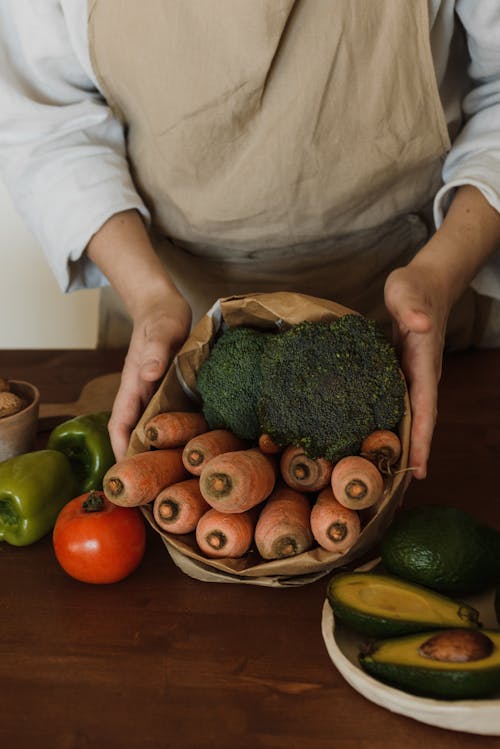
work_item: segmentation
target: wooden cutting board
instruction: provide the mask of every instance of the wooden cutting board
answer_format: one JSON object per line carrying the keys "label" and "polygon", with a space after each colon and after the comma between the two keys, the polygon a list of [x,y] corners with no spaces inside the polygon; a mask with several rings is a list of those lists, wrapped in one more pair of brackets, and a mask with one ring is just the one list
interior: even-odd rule
{"label": "wooden cutting board", "polygon": [[121,373],[117,372],[94,378],[84,385],[76,401],[63,403],[40,403],[38,427],[39,431],[50,430],[62,421],[72,417],[104,410],[111,410],[120,382]]}

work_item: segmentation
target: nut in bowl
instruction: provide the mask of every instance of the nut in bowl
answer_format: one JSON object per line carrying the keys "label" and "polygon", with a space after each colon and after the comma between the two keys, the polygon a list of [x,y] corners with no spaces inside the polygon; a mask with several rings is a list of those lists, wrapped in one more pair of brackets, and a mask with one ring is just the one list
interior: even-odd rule
{"label": "nut in bowl", "polygon": [[[194,533],[178,535],[161,528],[155,520],[152,505],[145,505],[142,510],[149,522],[160,534],[175,563],[188,574],[199,579],[278,586],[298,585],[314,581],[336,567],[349,565],[371,552],[392,520],[395,511],[402,499],[406,486],[411,421],[409,401],[403,377],[396,363],[401,401],[398,419],[394,426],[401,443],[401,452],[396,463],[384,477],[382,493],[373,505],[359,509],[360,529],[354,534],[351,547],[344,545],[340,552],[328,549],[313,541],[307,548],[290,556],[270,558],[260,552],[256,541],[243,556],[235,558],[213,557],[203,554]],[[345,331],[348,322],[337,325],[341,318],[362,318],[352,310],[330,301],[288,292],[278,292],[230,297],[219,300],[194,329],[170,368],[132,435],[129,450],[131,454],[147,451],[149,447],[144,437],[144,427],[155,415],[166,412],[203,410],[207,417],[207,402],[201,396],[199,372],[206,361],[213,356],[214,346],[229,329],[243,327],[272,334],[271,339],[283,339],[290,332],[307,335],[309,330],[303,331],[303,322],[320,323]],[[245,387],[244,379],[235,376],[235,391],[221,387],[226,402],[242,405]],[[284,470],[284,453],[267,458],[281,467],[277,470],[276,489],[282,483]],[[266,388],[259,391],[261,396],[265,391],[266,403],[274,403],[280,411],[279,399],[273,398],[273,387],[268,376]],[[289,387],[290,378],[288,369],[285,377],[271,371],[271,377]],[[248,441],[248,454],[256,449],[255,433],[243,435]],[[249,511],[262,514],[269,497]],[[301,458],[298,473],[308,472],[305,460]],[[311,507],[318,492],[306,492]],[[328,455],[331,463],[338,461],[339,453]],[[322,496],[322,505],[331,504],[330,497]],[[250,347],[253,351],[259,342],[252,337]],[[273,421],[275,410],[268,409],[269,421]],[[378,402],[383,410],[386,401],[379,397]],[[330,369],[327,365],[327,381],[331,384]],[[237,512],[243,507],[233,508],[225,512]],[[200,488],[206,489],[202,474]],[[270,344],[274,352],[279,344]],[[320,412],[330,414],[328,407]],[[298,419],[292,418],[292,427]],[[213,506],[211,499],[203,496]]]}
{"label": "nut in bowl", "polygon": [[25,381],[0,378],[0,462],[32,450],[35,442],[38,420],[40,393],[34,384]]}

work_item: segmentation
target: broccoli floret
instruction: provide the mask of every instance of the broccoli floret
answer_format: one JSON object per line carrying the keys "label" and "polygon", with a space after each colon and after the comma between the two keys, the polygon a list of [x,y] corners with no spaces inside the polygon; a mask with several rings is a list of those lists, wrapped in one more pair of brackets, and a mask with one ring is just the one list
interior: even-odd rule
{"label": "broccoli floret", "polygon": [[260,366],[261,354],[269,337],[274,334],[243,326],[225,329],[217,339],[211,349],[208,357],[200,367],[197,377],[197,388],[202,398],[202,411],[211,429],[222,428],[228,429],[241,438],[249,440],[257,439],[260,433],[256,410],[257,401],[261,386],[261,375]]}
{"label": "broccoli floret", "polygon": [[354,314],[348,314],[332,321],[303,322],[274,337],[272,343],[263,350],[261,360],[261,388],[257,406],[261,430],[268,433],[279,444],[301,446],[309,457],[323,456],[334,461],[346,455],[359,452],[362,439],[376,429],[395,429],[403,415],[405,388],[395,351],[373,320]]}

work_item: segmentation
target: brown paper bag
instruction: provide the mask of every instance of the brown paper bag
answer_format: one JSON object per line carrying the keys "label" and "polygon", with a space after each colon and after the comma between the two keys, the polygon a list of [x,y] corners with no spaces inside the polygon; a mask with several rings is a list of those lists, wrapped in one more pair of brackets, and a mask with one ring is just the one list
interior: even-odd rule
{"label": "brown paper bag", "polygon": [[[223,323],[230,327],[246,325],[264,329],[285,329],[304,320],[316,321],[332,319],[354,311],[331,301],[290,292],[278,292],[236,296],[220,299],[199,322],[173,362],[131,436],[129,453],[137,453],[147,449],[143,440],[143,428],[148,419],[160,412],[172,410],[197,410],[201,405],[196,390],[196,378],[199,367],[208,355],[212,340]],[[194,534],[176,535],[165,532],[156,524],[150,504],[142,508],[145,517],[161,536],[174,562],[188,575],[206,581],[247,583],[280,587],[305,584],[321,577],[337,567],[346,567],[367,556],[376,545],[392,520],[395,511],[402,500],[406,486],[407,473],[399,472],[389,479],[383,499],[375,511],[364,511],[363,526],[360,536],[351,549],[343,554],[327,551],[317,547],[294,557],[270,561],[263,560],[255,549],[240,559],[208,559],[199,552]],[[404,415],[399,428],[402,450],[399,468],[404,470],[408,464],[411,416],[408,394],[406,394]]]}

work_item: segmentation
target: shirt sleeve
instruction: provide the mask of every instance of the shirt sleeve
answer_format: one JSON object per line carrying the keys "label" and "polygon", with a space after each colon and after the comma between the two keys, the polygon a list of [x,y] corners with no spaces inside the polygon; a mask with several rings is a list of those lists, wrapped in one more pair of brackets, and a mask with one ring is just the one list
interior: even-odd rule
{"label": "shirt sleeve", "polygon": [[[457,187],[467,184],[477,187],[496,210],[500,211],[500,6],[496,0],[457,0],[456,12],[466,32],[470,62],[468,72],[472,86],[463,101],[464,125],[455,140],[444,164],[443,173],[444,185],[438,193],[434,203],[434,215],[436,226],[440,226],[452,196]],[[478,292],[500,299],[500,248],[475,278],[472,285]]]}
{"label": "shirt sleeve", "polygon": [[[89,72],[85,70],[74,49],[63,4],[55,0],[4,0],[0,5],[0,172],[18,211],[39,243],[61,289],[65,291],[108,285],[107,279],[89,259],[84,251],[91,237],[112,214],[135,207],[149,222],[148,211],[135,189],[128,167],[123,128],[106,104]],[[86,2],[82,2],[82,19],[86,35]]]}

